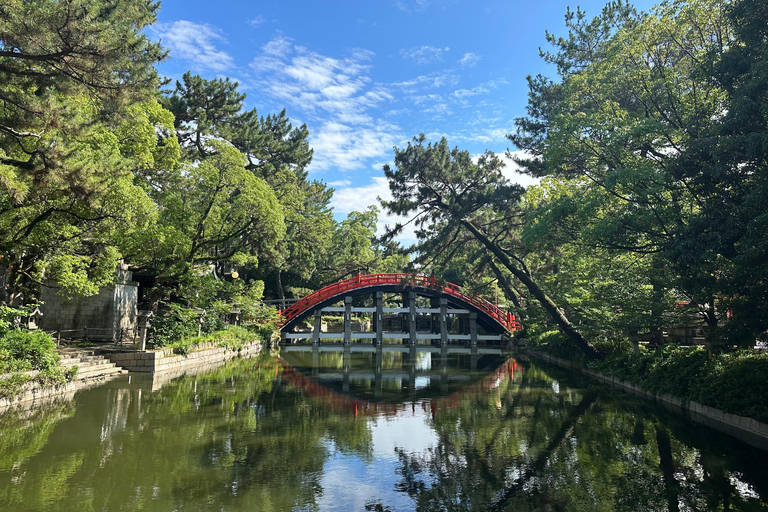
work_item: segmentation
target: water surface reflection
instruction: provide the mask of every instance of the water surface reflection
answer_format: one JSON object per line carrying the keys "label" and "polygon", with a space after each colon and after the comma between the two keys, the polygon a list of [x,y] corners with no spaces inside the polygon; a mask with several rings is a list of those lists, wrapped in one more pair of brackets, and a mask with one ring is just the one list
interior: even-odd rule
{"label": "water surface reflection", "polygon": [[180,377],[159,387],[150,380],[127,376],[78,394],[73,402],[59,402],[29,411],[16,411],[0,416],[0,509],[5,510],[426,510],[768,510],[765,454],[705,428],[671,416],[646,402],[590,384],[558,370],[484,354],[418,352],[356,353],[309,351],[235,362],[204,375]]}

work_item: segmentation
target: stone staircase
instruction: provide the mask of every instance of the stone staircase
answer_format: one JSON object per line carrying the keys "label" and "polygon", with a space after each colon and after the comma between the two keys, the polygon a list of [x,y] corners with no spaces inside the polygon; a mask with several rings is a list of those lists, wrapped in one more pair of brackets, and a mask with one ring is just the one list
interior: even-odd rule
{"label": "stone staircase", "polygon": [[61,364],[66,368],[77,366],[78,370],[75,381],[87,381],[95,379],[99,379],[128,373],[129,372],[111,362],[102,355],[97,354],[97,351],[92,349],[72,348],[58,348],[59,354],[61,358]]}

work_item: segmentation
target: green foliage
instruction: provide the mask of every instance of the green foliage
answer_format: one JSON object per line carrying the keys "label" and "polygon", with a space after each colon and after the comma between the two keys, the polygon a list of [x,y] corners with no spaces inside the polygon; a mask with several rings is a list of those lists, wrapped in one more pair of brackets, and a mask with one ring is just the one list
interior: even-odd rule
{"label": "green foliage", "polygon": [[[661,3],[649,13],[639,13],[625,2],[609,3],[600,15],[590,20],[580,11],[566,13],[567,38],[546,37],[556,50],[542,54],[546,61],[556,65],[558,78],[529,77],[528,116],[517,120],[517,132],[509,137],[528,157],[517,160],[529,174],[546,178],[547,191],[533,196],[523,238],[547,245],[568,275],[572,272],[572,253],[589,251],[594,260],[587,263],[610,283],[612,276],[604,273],[606,262],[620,258],[638,261],[636,286],[624,279],[626,291],[648,289],[646,294],[630,293],[630,297],[651,306],[632,322],[659,330],[663,315],[672,312],[670,298],[675,292],[691,302],[711,328],[723,326],[725,310],[731,312],[723,339],[728,344],[749,345],[768,328],[766,285],[768,274],[763,200],[766,192],[766,93],[765,44],[766,11],[762,2],[703,0]],[[579,283],[572,281],[563,288],[569,291]]]}
{"label": "green foliage", "polygon": [[[97,293],[98,287],[113,282],[115,265],[122,255],[130,251],[130,241],[152,222],[154,206],[143,189],[134,183],[134,172],[171,164],[175,137],[159,128],[169,120],[158,113],[154,98],[159,82],[154,66],[164,55],[164,51],[144,34],[143,28],[155,21],[158,2],[75,0],[26,2],[13,0],[0,5],[0,165],[0,254],[11,272],[9,279],[11,298],[34,295],[37,280],[59,287],[64,295]],[[130,125],[132,136],[124,137]]]}
{"label": "green foliage", "polygon": [[[77,367],[65,369],[59,365],[60,358],[56,350],[55,340],[48,334],[41,331],[28,331],[15,329],[8,331],[0,337],[0,374],[10,374],[4,378],[0,380],[0,398],[13,398],[22,392],[25,386],[32,382],[44,387],[53,386],[70,381],[74,378],[77,372]],[[32,370],[39,370],[35,376],[30,376],[23,373]]]}
{"label": "green foliage", "polygon": [[192,337],[197,335],[199,325],[198,318],[198,314],[192,309],[183,307],[177,304],[167,303],[165,313],[152,318],[148,335],[150,339],[149,344],[156,348],[168,346],[187,338]]}
{"label": "green foliage", "polygon": [[20,366],[29,366],[23,369],[38,370],[50,370],[56,367],[59,361],[55,343],[51,335],[41,331],[31,331],[13,330],[8,332],[0,338],[0,372],[6,371],[1,367],[6,365],[9,369],[16,370],[22,369]]}
{"label": "green foliage", "polygon": [[39,306],[38,304],[33,304],[17,307],[11,307],[0,304],[0,338],[7,332],[17,328],[17,322],[24,322],[25,319],[29,317],[30,313],[35,310],[35,308]]}
{"label": "green foliage", "polygon": [[173,348],[174,354],[187,355],[198,345],[210,343],[218,347],[222,347],[232,351],[241,351],[244,345],[260,339],[267,342],[257,334],[241,326],[229,326],[231,327],[200,336],[190,336],[179,339],[164,346]]}
{"label": "green foliage", "polygon": [[561,358],[572,360],[608,375],[640,385],[644,389],[653,393],[665,393],[687,400],[691,400],[732,413],[750,417],[763,422],[768,421],[768,407],[764,399],[768,390],[768,353],[761,353],[750,350],[708,356],[707,351],[698,347],[683,347],[672,345],[665,345],[652,351],[642,350],[640,354],[635,354],[615,352],[601,361],[586,362],[555,336],[543,343],[535,344],[533,348]]}

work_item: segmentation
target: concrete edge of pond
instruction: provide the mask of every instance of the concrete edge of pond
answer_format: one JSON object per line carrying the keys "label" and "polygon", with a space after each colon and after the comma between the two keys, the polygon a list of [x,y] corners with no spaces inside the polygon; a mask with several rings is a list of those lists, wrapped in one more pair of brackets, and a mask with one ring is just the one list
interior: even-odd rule
{"label": "concrete edge of pond", "polygon": [[[211,370],[220,365],[237,357],[253,357],[259,354],[264,345],[260,340],[243,345],[241,350],[231,350],[208,343],[195,346],[193,351],[186,355],[173,354],[173,348],[144,351],[102,351],[101,355],[122,369],[139,373],[151,373],[163,378],[158,381],[165,383],[172,379],[197,370]],[[0,414],[18,406],[28,407],[58,399],[71,399],[77,392],[105,382],[120,374],[116,373],[109,375],[100,375],[93,378],[79,379],[53,386],[41,386],[34,382],[26,384],[17,396],[0,398]]]}
{"label": "concrete edge of pond", "polygon": [[144,351],[127,351],[123,352],[117,351],[103,352],[104,356],[117,365],[132,372],[148,372],[153,373],[170,371],[177,372],[186,368],[209,365],[213,363],[224,362],[238,356],[249,357],[257,355],[262,350],[263,342],[255,341],[243,345],[241,350],[235,351],[209,343],[202,344],[195,346],[191,352],[185,355],[174,354],[172,348],[166,348]]}
{"label": "concrete edge of pond", "polygon": [[648,399],[654,400],[666,408],[695,422],[705,425],[763,450],[768,450],[768,424],[760,422],[752,418],[733,414],[689,400],[681,399],[672,395],[663,393],[655,394],[646,390],[639,386],[602,373],[584,368],[570,361],[539,352],[527,350],[522,353],[531,357],[542,360],[573,371],[614,388]]}

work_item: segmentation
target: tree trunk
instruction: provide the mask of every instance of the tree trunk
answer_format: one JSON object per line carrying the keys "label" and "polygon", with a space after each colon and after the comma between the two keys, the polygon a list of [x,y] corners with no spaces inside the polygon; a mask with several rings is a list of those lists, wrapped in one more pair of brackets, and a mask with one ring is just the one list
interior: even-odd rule
{"label": "tree trunk", "polygon": [[518,279],[522,282],[531,293],[550,315],[570,340],[581,349],[590,360],[600,360],[603,356],[587,342],[581,334],[570,322],[565,315],[528,274],[516,266],[506,254],[471,222],[462,218],[461,223],[475,236],[477,240],[496,256],[501,263]]}

